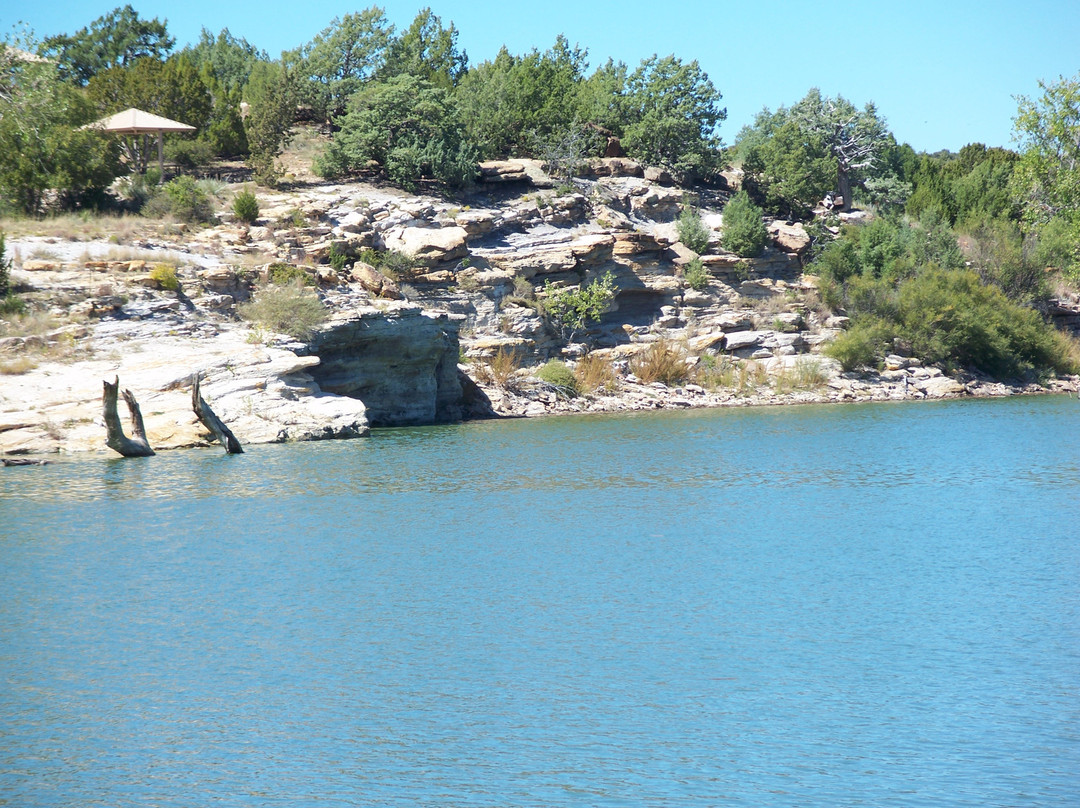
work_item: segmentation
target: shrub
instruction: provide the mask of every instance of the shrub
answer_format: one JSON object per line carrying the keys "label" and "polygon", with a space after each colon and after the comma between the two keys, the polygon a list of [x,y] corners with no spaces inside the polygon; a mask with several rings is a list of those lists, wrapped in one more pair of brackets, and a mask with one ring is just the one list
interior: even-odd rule
{"label": "shrub", "polygon": [[234,199],[232,208],[237,220],[248,224],[252,224],[258,219],[260,212],[260,208],[256,196],[250,191],[245,190],[238,193]]}
{"label": "shrub", "polygon": [[840,238],[828,245],[820,254],[810,267],[810,271],[815,273],[824,280],[838,283],[842,283],[850,277],[858,275],[860,271],[860,267],[858,255],[855,245],[848,239]]}
{"label": "shrub", "polygon": [[267,286],[257,291],[251,301],[237,308],[242,318],[272,332],[283,333],[298,339],[308,339],[315,328],[326,320],[328,314],[322,303],[316,295],[298,283],[282,286]]}
{"label": "shrub", "polygon": [[811,357],[798,357],[792,367],[783,369],[773,380],[774,386],[779,393],[819,389],[828,382],[828,375],[817,358]]}
{"label": "shrub", "polygon": [[554,387],[560,393],[571,398],[578,395],[577,379],[572,369],[562,360],[551,359],[537,371],[537,377],[541,380]]}
{"label": "shrub", "polygon": [[143,209],[144,215],[155,217],[171,215],[181,222],[197,223],[205,223],[213,220],[213,209],[208,195],[191,176],[180,176],[164,185],[156,195],[151,198]]}
{"label": "shrub", "polygon": [[344,270],[349,260],[349,255],[346,246],[332,241],[328,251],[328,260],[331,267],[338,271]]}
{"label": "shrub", "polygon": [[24,301],[13,293],[9,292],[6,296],[0,298],[0,318],[6,317],[12,315],[23,315],[26,311],[26,305]]}
{"label": "shrub", "polygon": [[684,277],[688,285],[696,291],[704,291],[709,285],[712,276],[702,263],[700,259],[695,258],[686,265],[684,272]]}
{"label": "shrub", "polygon": [[581,358],[574,369],[577,385],[580,391],[591,393],[600,390],[607,392],[614,392],[618,387],[619,383],[618,376],[609,358],[590,353]]}
{"label": "shrub", "polygon": [[150,273],[150,278],[157,282],[162,289],[174,292],[178,290],[180,286],[175,266],[166,264],[157,264],[152,269]]}
{"label": "shrub", "polygon": [[630,370],[643,384],[659,382],[672,387],[682,383],[689,377],[690,370],[686,362],[685,352],[667,340],[660,340],[651,344],[644,350],[638,353],[630,362]]}
{"label": "shrub", "polygon": [[545,283],[544,311],[559,331],[561,336],[569,342],[575,334],[589,323],[599,321],[614,297],[614,274],[609,271],[586,286],[570,290],[555,291],[549,282]]}
{"label": "shrub", "polygon": [[206,140],[200,139],[192,140],[174,140],[165,148],[165,155],[168,160],[184,169],[192,169],[209,164],[214,158],[213,148]]}
{"label": "shrub", "polygon": [[894,330],[885,321],[872,317],[867,317],[859,320],[848,330],[842,333],[826,346],[824,353],[840,362],[845,371],[851,371],[860,367],[873,366],[884,353],[887,344]]}
{"label": "shrub", "polygon": [[1033,370],[1071,372],[1071,362],[1062,353],[1062,347],[1053,328],[1045,323],[1037,312],[1013,303],[999,288],[982,284],[976,273],[965,270],[945,270],[930,266],[919,275],[899,287],[899,320],[915,354],[928,362],[971,366],[1000,378],[1015,377]]}
{"label": "shrub", "polygon": [[683,245],[697,253],[701,254],[707,252],[710,233],[709,229],[704,225],[697,210],[690,206],[685,206],[682,211],[678,220],[677,227],[678,236]]}
{"label": "shrub", "polygon": [[377,269],[393,281],[398,282],[405,278],[413,277],[418,267],[418,262],[410,256],[393,250],[382,251],[371,248],[365,248],[359,253],[358,260],[368,264]]}
{"label": "shrub", "polygon": [[278,286],[298,285],[303,286],[315,286],[315,279],[310,273],[299,267],[284,263],[273,263],[268,268],[268,282],[273,285]]}
{"label": "shrub", "polygon": [[754,205],[745,191],[741,191],[730,199],[723,209],[723,225],[722,244],[725,249],[745,258],[757,257],[762,253],[768,241],[768,234],[762,219],[763,210]]}

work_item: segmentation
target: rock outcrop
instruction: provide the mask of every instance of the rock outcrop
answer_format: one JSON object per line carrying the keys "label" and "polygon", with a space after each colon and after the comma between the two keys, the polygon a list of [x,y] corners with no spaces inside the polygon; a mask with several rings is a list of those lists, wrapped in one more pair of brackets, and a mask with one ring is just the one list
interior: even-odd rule
{"label": "rock outcrop", "polygon": [[458,320],[446,314],[430,315],[409,304],[400,304],[385,312],[374,310],[340,312],[297,351],[319,359],[309,372],[316,383],[326,392],[363,401],[371,424],[375,426],[398,426],[427,424],[459,420],[462,416],[462,389],[457,369],[459,355]]}

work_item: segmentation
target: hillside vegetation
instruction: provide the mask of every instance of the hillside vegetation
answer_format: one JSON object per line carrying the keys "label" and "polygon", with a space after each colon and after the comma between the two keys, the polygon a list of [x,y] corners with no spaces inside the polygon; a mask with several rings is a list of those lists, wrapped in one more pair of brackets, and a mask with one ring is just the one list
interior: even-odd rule
{"label": "hillside vegetation", "polygon": [[[767,248],[767,224],[802,224],[810,242],[798,255],[803,268],[817,279],[817,303],[826,313],[846,317],[850,328],[827,349],[848,368],[879,365],[891,354],[910,354],[949,370],[967,368],[1001,377],[1076,372],[1074,346],[1045,322],[1051,298],[1071,295],[1080,280],[1080,76],[1039,85],[1040,95],[1019,99],[1015,127],[1018,151],[971,144],[957,152],[919,153],[896,140],[873,103],[862,108],[814,89],[789,106],[767,107],[725,147],[719,133],[726,115],[720,91],[696,61],[673,55],[648,57],[635,67],[608,59],[591,68],[588,51],[560,36],[549,48],[471,63],[458,46],[458,29],[426,8],[405,28],[396,28],[378,6],[334,19],[314,38],[276,59],[226,29],[179,48],[161,20],[145,20],[126,5],[73,32],[21,41],[9,38],[0,51],[0,213],[13,219],[80,212],[85,218],[126,213],[194,229],[229,217],[232,194],[192,176],[238,170],[267,191],[298,180],[284,156],[295,133],[304,131],[305,167],[329,182],[378,181],[467,203],[490,160],[535,159],[562,198],[576,191],[599,157],[629,159],[689,192],[680,209],[679,238],[690,254],[678,272],[702,289],[710,282],[699,256],[727,251],[751,259]],[[161,185],[152,137],[107,135],[84,125],[130,106],[192,125],[193,133],[166,135],[165,152],[174,179]],[[725,221],[711,242],[695,204],[698,192],[710,194]],[[257,200],[244,199],[234,214],[253,223],[259,216]],[[17,294],[0,274],[7,312],[20,310]],[[632,217],[601,228],[609,232],[640,229]],[[352,264],[356,257],[339,251],[318,260]],[[590,197],[585,215],[601,216],[602,200]]]}

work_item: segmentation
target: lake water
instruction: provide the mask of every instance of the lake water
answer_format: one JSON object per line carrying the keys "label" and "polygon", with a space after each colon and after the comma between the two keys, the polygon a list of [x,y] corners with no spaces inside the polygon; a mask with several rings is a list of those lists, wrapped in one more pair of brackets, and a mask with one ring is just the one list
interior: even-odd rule
{"label": "lake water", "polygon": [[709,411],[494,422],[379,432],[360,441],[260,447],[230,458],[217,449],[165,453],[149,459],[73,458],[42,468],[0,468],[0,806],[56,806],[1077,806],[1080,789],[1080,402],[1068,396],[987,401]]}

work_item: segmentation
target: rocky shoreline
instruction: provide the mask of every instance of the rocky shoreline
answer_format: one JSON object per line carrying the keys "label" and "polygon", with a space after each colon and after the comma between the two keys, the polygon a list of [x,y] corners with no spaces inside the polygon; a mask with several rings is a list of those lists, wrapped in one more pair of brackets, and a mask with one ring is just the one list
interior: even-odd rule
{"label": "rocky shoreline", "polygon": [[[263,214],[253,227],[229,221],[196,231],[112,241],[33,236],[7,239],[15,286],[38,316],[39,328],[0,335],[0,456],[104,450],[100,381],[117,376],[141,401],[151,445],[160,449],[207,445],[207,435],[190,410],[190,385],[198,373],[204,396],[244,444],[360,437],[372,427],[446,422],[479,417],[529,417],[573,413],[1078,393],[1080,378],[1009,384],[963,373],[950,376],[911,357],[889,356],[883,369],[846,373],[820,349],[847,325],[818,302],[813,278],[803,275],[801,256],[810,242],[801,225],[771,222],[772,243],[762,257],[748,261],[720,250],[722,190],[697,193],[693,200],[711,234],[709,247],[700,256],[680,243],[675,220],[690,192],[670,186],[670,177],[624,160],[597,161],[590,175],[559,191],[532,160],[485,165],[485,183],[467,201],[413,196],[367,185],[320,186],[298,191],[259,194]],[[267,278],[268,266],[282,261],[308,275],[330,318],[305,341],[260,332],[239,319],[237,309]],[[615,298],[602,317],[568,344],[545,318],[541,300],[556,289],[576,289],[606,275],[614,280]],[[540,380],[536,370],[552,357],[574,366],[587,352],[608,364],[611,375],[599,389],[577,394]],[[676,347],[687,367],[685,383],[643,383],[634,373],[634,358],[658,343]],[[398,277],[362,262],[331,266],[332,254],[358,255],[367,248],[410,255],[413,269]],[[1080,326],[1080,300],[1054,301],[1053,314],[1065,325]],[[684,268],[697,259],[708,273],[707,283],[690,286]],[[514,366],[497,379],[491,367],[498,356],[514,356]],[[171,266],[180,288],[168,290],[154,270]]]}

